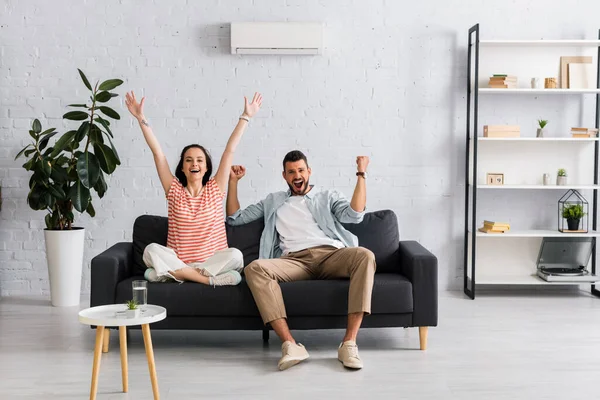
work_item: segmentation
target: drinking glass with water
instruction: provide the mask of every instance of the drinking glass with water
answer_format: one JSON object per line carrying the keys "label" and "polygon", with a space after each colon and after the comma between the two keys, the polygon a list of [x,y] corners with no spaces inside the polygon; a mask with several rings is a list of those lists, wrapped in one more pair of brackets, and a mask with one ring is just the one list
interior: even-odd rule
{"label": "drinking glass with water", "polygon": [[132,282],[132,290],[133,296],[132,300],[136,301],[142,311],[143,312],[147,303],[147,281],[143,280],[136,280]]}

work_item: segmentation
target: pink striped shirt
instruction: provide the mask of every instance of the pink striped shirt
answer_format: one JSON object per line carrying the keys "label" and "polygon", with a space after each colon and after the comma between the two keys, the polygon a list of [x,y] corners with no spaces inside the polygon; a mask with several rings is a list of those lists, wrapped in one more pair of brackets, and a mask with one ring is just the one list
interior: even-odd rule
{"label": "pink striped shirt", "polygon": [[172,248],[183,262],[187,264],[194,262],[204,262],[217,251],[228,248],[224,219],[223,202],[225,194],[221,192],[213,177],[209,180],[198,197],[192,197],[188,191],[184,188],[177,178],[174,178],[167,195],[168,205],[168,228],[167,247]]}

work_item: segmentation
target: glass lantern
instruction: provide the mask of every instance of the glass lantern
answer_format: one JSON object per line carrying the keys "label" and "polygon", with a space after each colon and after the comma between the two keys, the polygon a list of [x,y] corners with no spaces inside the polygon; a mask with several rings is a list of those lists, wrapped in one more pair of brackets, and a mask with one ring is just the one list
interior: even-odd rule
{"label": "glass lantern", "polygon": [[576,190],[571,189],[562,196],[558,202],[558,231],[566,233],[588,233],[589,215],[589,205],[585,198]]}

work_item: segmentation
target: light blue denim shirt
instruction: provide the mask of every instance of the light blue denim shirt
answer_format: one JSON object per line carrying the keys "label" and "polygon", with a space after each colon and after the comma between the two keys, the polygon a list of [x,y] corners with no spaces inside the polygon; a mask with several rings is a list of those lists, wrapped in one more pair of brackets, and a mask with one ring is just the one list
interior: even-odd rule
{"label": "light blue denim shirt", "polygon": [[[305,195],[308,207],[318,225],[328,237],[339,240],[347,247],[358,247],[358,238],[343,227],[341,223],[360,223],[364,217],[365,211],[357,212],[351,208],[350,203],[342,194],[334,190],[325,190],[321,191],[311,185],[312,189]],[[227,217],[227,224],[234,226],[246,224],[260,218],[264,218],[265,226],[261,236],[260,242],[259,259],[279,258],[282,254],[279,235],[276,229],[277,210],[282,206],[291,195],[289,188],[287,192],[283,191],[269,194],[265,199],[242,210],[238,210],[231,216]]]}

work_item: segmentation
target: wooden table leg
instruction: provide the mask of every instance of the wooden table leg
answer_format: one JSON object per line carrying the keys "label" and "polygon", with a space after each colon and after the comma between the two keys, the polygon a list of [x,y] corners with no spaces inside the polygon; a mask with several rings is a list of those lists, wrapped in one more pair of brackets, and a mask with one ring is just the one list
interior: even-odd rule
{"label": "wooden table leg", "polygon": [[110,329],[106,328],[104,330],[103,347],[102,351],[103,353],[107,353],[109,349],[110,331]]}
{"label": "wooden table leg", "polygon": [[160,398],[155,366],[153,350],[151,338],[149,324],[143,324],[142,329],[148,363],[149,370],[152,386],[154,397],[155,400],[159,400]]}
{"label": "wooden table leg", "polygon": [[128,392],[128,367],[127,344],[127,332],[125,326],[119,326],[120,348],[121,362],[122,376],[122,380],[123,392],[126,393]]}
{"label": "wooden table leg", "polygon": [[428,327],[419,327],[420,346],[420,350],[426,350],[427,346],[427,341]]}
{"label": "wooden table leg", "polygon": [[93,367],[92,374],[92,380],[90,392],[90,400],[94,400],[96,399],[98,384],[98,379],[101,359],[105,328],[102,326],[97,326],[96,339],[94,351]]}

